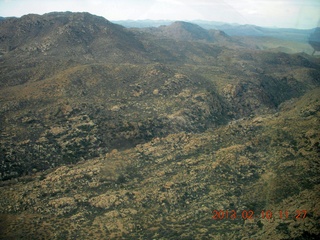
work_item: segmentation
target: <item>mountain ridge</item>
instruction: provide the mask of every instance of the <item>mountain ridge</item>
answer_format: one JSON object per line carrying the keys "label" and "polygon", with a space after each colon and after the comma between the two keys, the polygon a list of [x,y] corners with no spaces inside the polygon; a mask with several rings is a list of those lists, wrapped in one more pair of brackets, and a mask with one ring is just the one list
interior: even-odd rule
{"label": "mountain ridge", "polygon": [[136,28],[135,30],[148,33],[153,35],[159,39],[172,39],[178,41],[194,41],[217,42],[231,42],[231,38],[221,31],[217,30],[207,30],[203,28],[196,24],[188,22],[182,21],[175,21],[170,24],[166,26],[167,25],[162,25],[158,27],[144,28]]}

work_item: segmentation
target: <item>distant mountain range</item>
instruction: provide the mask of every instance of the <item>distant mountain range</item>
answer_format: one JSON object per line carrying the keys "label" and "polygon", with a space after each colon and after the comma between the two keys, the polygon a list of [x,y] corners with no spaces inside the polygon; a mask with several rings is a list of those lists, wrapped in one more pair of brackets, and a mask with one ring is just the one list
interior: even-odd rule
{"label": "distant mountain range", "polygon": [[[285,28],[273,28],[261,27],[253,25],[228,24],[226,23],[210,21],[202,21],[190,21],[190,23],[196,24],[205,29],[220,30],[231,36],[258,36],[273,37],[286,40],[296,41],[303,42],[307,42],[310,34],[314,32],[316,28],[303,30],[299,29]],[[173,23],[173,21],[164,21],[146,20],[142,20],[132,21],[128,20],[126,21],[112,21],[115,23],[120,24],[126,27],[131,28],[139,28],[154,27],[158,27],[162,25],[169,25]]]}

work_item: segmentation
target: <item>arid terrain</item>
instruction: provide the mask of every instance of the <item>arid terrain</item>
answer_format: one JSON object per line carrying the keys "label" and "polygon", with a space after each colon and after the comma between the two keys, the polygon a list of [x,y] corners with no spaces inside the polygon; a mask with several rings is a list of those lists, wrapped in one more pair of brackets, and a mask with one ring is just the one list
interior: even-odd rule
{"label": "arid terrain", "polygon": [[192,23],[175,22],[167,26],[143,28],[125,28],[100,17],[85,13],[66,12],[41,15],[27,15],[20,18],[4,18],[0,23],[0,239],[296,239],[319,239],[320,229],[320,57],[295,50],[306,49],[306,44],[272,39],[268,37],[232,37],[220,30],[208,30]]}

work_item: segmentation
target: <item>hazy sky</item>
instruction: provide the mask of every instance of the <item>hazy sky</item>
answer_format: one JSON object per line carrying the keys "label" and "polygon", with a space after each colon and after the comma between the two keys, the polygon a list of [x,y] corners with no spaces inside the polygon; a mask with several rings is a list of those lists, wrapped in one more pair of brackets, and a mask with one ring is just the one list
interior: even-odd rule
{"label": "hazy sky", "polygon": [[104,17],[109,20],[125,20],[129,19],[136,20],[140,19],[169,20],[206,20],[219,21],[231,23],[250,24],[273,27],[312,28],[319,25],[320,15],[320,0],[0,0],[0,15],[5,17],[12,16],[18,17],[30,13],[34,13],[41,14],[54,11],[60,11],[87,12]]}

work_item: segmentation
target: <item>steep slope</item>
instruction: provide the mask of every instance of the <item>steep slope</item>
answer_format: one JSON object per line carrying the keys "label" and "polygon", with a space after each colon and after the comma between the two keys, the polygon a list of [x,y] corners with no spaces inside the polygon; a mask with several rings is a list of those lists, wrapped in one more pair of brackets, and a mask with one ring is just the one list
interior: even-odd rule
{"label": "steep slope", "polygon": [[123,51],[125,50],[138,51],[142,51],[142,46],[132,33],[127,31],[122,26],[114,24],[103,18],[86,13],[57,13],[59,12],[40,15],[26,15],[20,18],[9,18],[1,23],[1,48],[6,49],[9,51],[18,50],[20,54],[39,55],[44,54],[48,56],[63,55],[68,56],[77,53],[80,58],[82,54],[88,54],[89,49],[93,57],[103,57],[108,58],[107,51],[113,48]]}
{"label": "steep slope", "polygon": [[97,62],[143,62],[143,46],[133,33],[125,30],[122,26],[114,24],[101,17],[94,16],[88,13],[70,13],[52,13],[41,15],[27,15],[20,18],[9,18],[1,22],[0,27],[1,36],[0,41],[0,49],[2,49],[1,66],[1,73],[0,82],[1,86],[18,84],[31,80],[40,80],[66,68],[75,66],[80,63]]}

